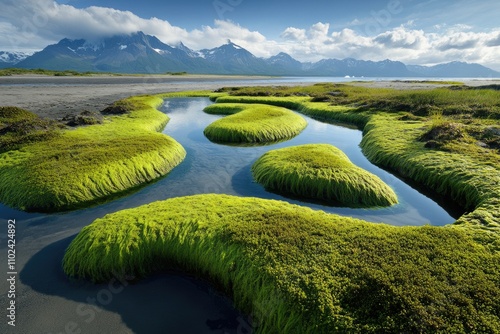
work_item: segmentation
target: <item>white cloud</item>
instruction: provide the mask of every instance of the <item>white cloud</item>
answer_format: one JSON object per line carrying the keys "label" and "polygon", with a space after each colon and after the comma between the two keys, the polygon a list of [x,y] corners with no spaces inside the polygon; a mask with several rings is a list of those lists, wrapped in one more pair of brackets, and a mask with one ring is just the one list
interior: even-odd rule
{"label": "white cloud", "polygon": [[[181,40],[188,46],[199,49],[215,47],[225,43],[229,39],[235,43],[240,45],[246,48],[247,46],[251,48],[252,46],[258,49],[258,44],[267,42],[266,37],[259,33],[260,32],[251,31],[234,23],[229,21],[215,20],[214,27],[207,26],[203,26],[201,30],[194,30],[185,34]],[[164,41],[169,37],[166,36],[162,39],[160,34],[158,37]]]}
{"label": "white cloud", "polygon": [[59,4],[51,0],[21,0],[15,1],[7,0],[0,14],[0,45],[7,49],[16,50],[29,48],[34,49],[40,49],[63,38],[96,40],[118,34],[128,34],[139,31],[156,36],[165,43],[174,44],[181,42],[194,49],[212,48],[223,44],[229,39],[254,53],[259,56],[271,56],[270,52],[277,50],[273,41],[267,41],[265,37],[258,32],[249,30],[229,21],[216,20],[213,27],[206,26],[190,31],[172,25],[167,21],[156,18],[143,19],[131,12],[94,6],[82,9],[78,9],[70,5]]}
{"label": "white cloud", "polygon": [[362,24],[363,24],[363,22],[357,18],[355,18],[355,19],[348,23],[347,26],[358,26]]}
{"label": "white cloud", "polygon": [[420,49],[426,42],[426,39],[422,30],[407,30],[402,26],[395,29],[380,34],[374,38],[374,41],[386,47],[391,48]]}
{"label": "white cloud", "polygon": [[486,41],[486,45],[491,47],[500,46],[500,32],[496,32],[498,33],[493,34],[493,36],[489,37]]}
{"label": "white cloud", "polygon": [[321,23],[323,22],[319,22],[313,25],[312,25],[310,29],[308,30],[307,35],[309,39],[314,39],[318,41],[328,41],[329,37],[328,36],[329,28],[329,24]]}
{"label": "white cloud", "polygon": [[299,29],[291,27],[288,27],[281,35],[282,38],[286,40],[295,41],[300,41],[306,39],[306,31],[303,29]]}
{"label": "white cloud", "polygon": [[436,48],[441,51],[446,51],[450,49],[464,50],[469,49],[475,48],[479,42],[477,33],[466,33],[461,32],[449,34],[442,36],[436,44]]}
{"label": "white cloud", "polygon": [[[301,60],[316,61],[323,58],[345,58],[349,57],[367,60],[381,60],[385,59],[398,60],[410,64],[432,64],[453,61],[477,62],[500,71],[500,61],[497,56],[500,52],[500,28],[487,33],[470,31],[471,27],[463,25],[455,25],[443,31],[429,33],[422,30],[411,29],[412,24],[405,24],[374,36],[366,37],[351,29],[345,29],[325,34],[325,30],[318,29],[316,24],[308,31],[291,27],[287,28],[281,36],[288,39],[283,46],[287,52]],[[312,38],[310,31],[322,31],[319,35]],[[295,43],[289,43],[291,39]],[[320,27],[324,27],[323,23]]]}

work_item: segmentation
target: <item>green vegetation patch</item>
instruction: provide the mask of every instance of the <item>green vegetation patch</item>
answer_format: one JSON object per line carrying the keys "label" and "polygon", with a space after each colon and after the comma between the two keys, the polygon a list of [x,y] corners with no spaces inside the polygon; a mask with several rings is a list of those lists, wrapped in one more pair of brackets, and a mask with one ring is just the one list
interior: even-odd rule
{"label": "green vegetation patch", "polygon": [[[500,133],[498,122],[500,111],[500,93],[496,87],[471,88],[465,87],[459,89],[438,88],[434,90],[397,90],[355,87],[333,84],[319,84],[303,88],[299,87],[254,87],[236,88],[217,98],[218,103],[261,103],[290,108],[325,122],[339,122],[355,124],[365,133],[361,144],[364,153],[371,162],[393,171],[398,175],[412,180],[460,204],[468,213],[459,218],[456,223],[490,230],[495,233],[500,233]],[[312,102],[313,96],[331,96],[328,102]]]}
{"label": "green vegetation patch", "polygon": [[[471,141],[465,136],[461,125],[444,123],[440,125],[433,125],[432,121],[414,122],[399,122],[396,115],[380,113],[371,117],[364,129],[365,134],[361,143],[364,154],[374,163],[394,170],[400,175],[407,177],[440,193],[460,204],[469,212],[460,218],[457,223],[478,226],[500,232],[500,156],[496,153],[476,145],[475,141]],[[445,150],[436,148],[424,140],[429,137],[433,138],[438,148],[442,146]]]}
{"label": "green vegetation patch", "polygon": [[[186,153],[182,146],[171,138],[159,133],[168,122],[168,117],[155,108],[163,103],[162,98],[150,96],[128,98],[117,105],[126,106],[127,113],[119,116],[106,117],[103,124],[81,127],[71,130],[57,130],[55,135],[44,135],[28,142],[24,141],[14,149],[0,154],[0,201],[10,206],[28,211],[57,211],[77,208],[121,193],[165,175],[183,160]],[[37,117],[25,112],[15,112],[12,117],[37,121]]]}
{"label": "green vegetation patch", "polygon": [[329,204],[356,207],[390,206],[398,202],[397,197],[393,190],[378,177],[354,165],[342,151],[332,145],[324,144],[310,144],[273,150],[268,152],[256,161],[252,168],[254,179],[268,189],[282,194],[325,201]]}
{"label": "green vegetation patch", "polygon": [[252,315],[257,333],[458,333],[471,332],[494,333],[500,331],[500,254],[474,241],[489,233],[477,229],[471,237],[471,230],[453,227],[398,227],[364,222],[278,201],[217,195],[198,195],[172,199],[110,214],[85,227],[71,243],[63,259],[64,272],[70,276],[85,277],[97,281],[105,281],[117,275],[125,277],[142,277],[154,271],[174,267],[183,269],[214,281],[232,297],[237,307]]}
{"label": "green vegetation patch", "polygon": [[275,142],[290,139],[299,134],[307,126],[307,122],[300,116],[285,108],[259,104],[223,104],[223,105],[208,108],[206,112],[231,115],[218,120],[209,125],[204,131],[205,136],[212,141],[222,143],[264,143]]}
{"label": "green vegetation patch", "polygon": [[305,87],[297,86],[293,87],[240,87],[222,90],[227,94],[236,97],[243,96],[269,98],[288,97],[292,100],[303,97],[312,102],[325,102],[335,106],[341,105],[376,113],[380,111],[397,112],[406,111],[418,116],[428,116],[439,111],[444,115],[454,116],[461,115],[469,118],[474,117],[500,120],[499,85],[492,85],[481,87],[456,86],[417,90],[413,89],[404,90],[385,88],[369,88],[343,84],[321,83]]}

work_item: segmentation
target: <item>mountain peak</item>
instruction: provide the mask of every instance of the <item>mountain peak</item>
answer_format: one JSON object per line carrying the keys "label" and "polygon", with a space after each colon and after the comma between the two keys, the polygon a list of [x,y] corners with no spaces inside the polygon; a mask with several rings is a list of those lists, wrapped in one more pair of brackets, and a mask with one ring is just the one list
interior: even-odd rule
{"label": "mountain peak", "polygon": [[15,65],[22,68],[43,68],[57,70],[102,71],[128,73],[151,73],[178,72],[184,71],[194,73],[227,74],[290,75],[298,76],[303,75],[335,76],[394,77],[409,77],[413,76],[442,77],[460,76],[465,77],[500,77],[499,73],[478,64],[470,64],[459,61],[428,67],[406,65],[398,61],[385,60],[381,61],[357,60],[352,58],[338,59],[323,59],[314,63],[301,63],[283,51],[267,59],[257,57],[247,50],[228,39],[227,43],[216,48],[193,51],[181,42],[173,46],[167,45],[154,36],[148,35],[141,31],[132,33],[112,36],[96,41],[80,39],[62,39],[59,43],[50,45],[26,59],[0,52],[0,67]]}
{"label": "mountain peak", "polygon": [[224,46],[230,47],[234,49],[240,50],[244,50],[247,51],[244,48],[236,44],[229,39],[228,39],[226,44],[221,47],[225,47]]}

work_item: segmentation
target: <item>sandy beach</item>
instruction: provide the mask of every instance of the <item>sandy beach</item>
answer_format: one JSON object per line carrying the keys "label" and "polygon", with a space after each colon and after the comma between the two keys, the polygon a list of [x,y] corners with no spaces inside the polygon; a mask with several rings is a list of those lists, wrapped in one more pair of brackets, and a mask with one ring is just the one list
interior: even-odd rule
{"label": "sandy beach", "polygon": [[[107,75],[58,77],[37,75],[17,75],[19,76],[0,77],[0,106],[17,106],[31,111],[41,116],[56,119],[61,118],[69,114],[79,113],[86,110],[91,111],[101,111],[116,100],[135,95],[192,90],[214,90],[226,86],[277,85],[306,85],[315,83],[315,78],[308,78],[306,82],[297,77],[297,81],[275,77],[251,76],[187,75],[183,76],[152,75],[142,76],[111,76]],[[439,87],[441,85],[426,83],[414,83],[399,81],[356,81],[351,84],[360,86],[401,89],[426,89]],[[466,80],[465,85],[476,86],[494,84],[499,84],[500,80],[471,80]],[[317,82],[321,82],[325,79],[318,78]]]}
{"label": "sandy beach", "polygon": [[66,77],[59,77],[28,75],[20,75],[8,77],[0,77],[0,106],[17,106],[31,111],[41,116],[55,119],[84,111],[101,111],[116,100],[135,95],[150,94],[188,90],[210,90],[229,85],[235,86],[240,85],[257,84],[267,77],[219,76],[132,76],[90,76],[80,77],[76,76]]}

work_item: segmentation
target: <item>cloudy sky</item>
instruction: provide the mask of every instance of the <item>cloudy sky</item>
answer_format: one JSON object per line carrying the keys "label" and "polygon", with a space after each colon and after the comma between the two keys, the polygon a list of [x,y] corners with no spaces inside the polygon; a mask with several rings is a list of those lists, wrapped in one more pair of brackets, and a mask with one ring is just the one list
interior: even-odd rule
{"label": "cloudy sky", "polygon": [[63,38],[98,40],[110,35],[140,31],[156,36],[166,44],[175,44],[181,41],[194,50],[219,46],[229,39],[261,57],[268,57],[283,51],[302,61],[316,61],[323,58],[352,58],[368,60],[397,59],[408,64],[430,65],[450,61],[476,62],[500,71],[500,0],[373,0],[369,1],[345,0],[283,1],[265,0],[183,0],[179,1],[119,0],[0,0],[0,51],[36,51]]}

